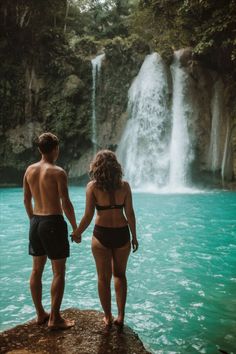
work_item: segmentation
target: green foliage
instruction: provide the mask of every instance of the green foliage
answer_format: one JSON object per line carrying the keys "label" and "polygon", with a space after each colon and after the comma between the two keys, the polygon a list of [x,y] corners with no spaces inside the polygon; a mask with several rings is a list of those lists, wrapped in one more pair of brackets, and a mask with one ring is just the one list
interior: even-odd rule
{"label": "green foliage", "polygon": [[75,31],[76,34],[94,36],[95,39],[112,38],[116,36],[126,37],[129,32],[129,19],[133,6],[133,1],[129,0],[106,0],[102,2],[94,0],[74,1],[70,3],[68,18],[68,26]]}
{"label": "green foliage", "polygon": [[79,53],[83,56],[87,56],[94,55],[96,54],[101,44],[100,42],[96,40],[94,36],[82,36],[84,37],[80,37],[76,42],[74,46],[77,53]]}
{"label": "green foliage", "polygon": [[153,46],[161,52],[165,52],[171,49],[178,49],[185,46],[193,46],[194,54],[208,61],[214,68],[221,69],[230,70],[235,67],[236,55],[236,0],[230,0],[141,0],[137,9],[132,17],[132,25],[133,31],[140,34],[143,32],[143,37],[147,40],[151,42]]}
{"label": "green foliage", "polygon": [[149,46],[144,42],[142,38],[141,38],[136,35],[132,35],[130,36],[125,38],[119,37],[119,36],[112,39],[109,39],[104,42],[105,51],[106,55],[106,58],[110,58],[111,61],[115,63],[116,62],[123,63],[124,65],[124,61],[128,60],[129,58],[134,52],[138,54],[145,54],[149,53]]}

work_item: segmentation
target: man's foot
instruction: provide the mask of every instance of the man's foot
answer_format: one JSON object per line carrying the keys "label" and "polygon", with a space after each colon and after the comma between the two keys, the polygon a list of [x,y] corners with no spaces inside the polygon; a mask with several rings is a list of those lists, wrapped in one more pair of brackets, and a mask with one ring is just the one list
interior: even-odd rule
{"label": "man's foot", "polygon": [[36,320],[36,324],[40,325],[44,324],[49,320],[50,314],[46,312],[42,313],[44,314],[38,315],[38,316]]}
{"label": "man's foot", "polygon": [[106,317],[106,315],[103,319],[103,323],[104,322],[106,327],[111,327],[113,322],[113,317],[112,316],[110,317]]}
{"label": "man's foot", "polygon": [[49,321],[48,326],[49,329],[52,330],[65,330],[70,328],[74,326],[75,325],[75,321],[73,320],[69,320],[61,318],[59,321],[54,321],[56,322]]}

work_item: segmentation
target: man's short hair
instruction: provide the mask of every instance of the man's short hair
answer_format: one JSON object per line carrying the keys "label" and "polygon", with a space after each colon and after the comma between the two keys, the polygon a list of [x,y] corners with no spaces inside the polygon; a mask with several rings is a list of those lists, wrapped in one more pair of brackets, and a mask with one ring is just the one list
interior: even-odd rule
{"label": "man's short hair", "polygon": [[48,132],[40,135],[37,140],[37,145],[42,154],[47,154],[52,152],[54,148],[58,146],[59,144],[59,140],[57,136],[49,132]]}

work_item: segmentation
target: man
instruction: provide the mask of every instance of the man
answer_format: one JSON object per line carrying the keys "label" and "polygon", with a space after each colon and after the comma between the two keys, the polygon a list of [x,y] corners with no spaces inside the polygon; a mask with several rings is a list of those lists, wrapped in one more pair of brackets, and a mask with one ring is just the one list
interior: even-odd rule
{"label": "man", "polygon": [[[30,279],[30,286],[32,298],[37,312],[37,324],[43,324],[48,320],[48,327],[52,329],[66,329],[74,326],[74,321],[63,319],[60,314],[60,308],[64,291],[66,258],[69,257],[69,247],[67,225],[63,217],[63,210],[74,231],[76,228],[76,222],[74,209],[69,197],[67,182],[67,175],[63,169],[55,165],[57,159],[59,154],[59,141],[57,137],[50,133],[45,133],[39,136],[37,144],[41,155],[41,160],[38,162],[29,166],[26,171],[24,177],[24,202],[26,210],[30,220],[29,243],[29,254],[33,256],[33,267]],[[53,275],[53,279],[51,287],[51,311],[50,316],[44,309],[42,303],[42,275],[47,258],[51,260]],[[34,207],[32,204],[32,197],[34,201]]]}

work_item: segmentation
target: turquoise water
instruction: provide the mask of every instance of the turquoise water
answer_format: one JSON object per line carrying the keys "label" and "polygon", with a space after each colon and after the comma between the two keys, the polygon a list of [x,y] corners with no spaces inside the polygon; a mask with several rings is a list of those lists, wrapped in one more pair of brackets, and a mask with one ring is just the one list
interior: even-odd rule
{"label": "turquoise water", "polygon": [[[218,348],[234,353],[236,349],[236,193],[224,192],[177,195],[166,195],[134,193],[134,202],[137,218],[137,226],[140,245],[140,251],[130,256],[127,276],[129,285],[126,314],[126,321],[138,334],[148,349],[155,353],[219,353]],[[0,236],[1,256],[0,260],[1,270],[1,297],[0,314],[1,330],[8,328],[28,320],[35,316],[28,285],[31,268],[31,258],[28,254],[28,223],[22,202],[22,189],[11,189],[1,189],[1,221]],[[82,245],[72,244],[67,269],[67,283],[62,308],[73,307],[101,310],[97,294],[97,289],[95,267],[90,248],[92,225],[85,233]],[[70,187],[70,194],[76,208],[77,215],[82,216],[85,201],[84,188]],[[50,306],[49,289],[52,277],[49,261],[44,276],[44,304],[48,310]],[[115,301],[112,301],[115,315]]]}

